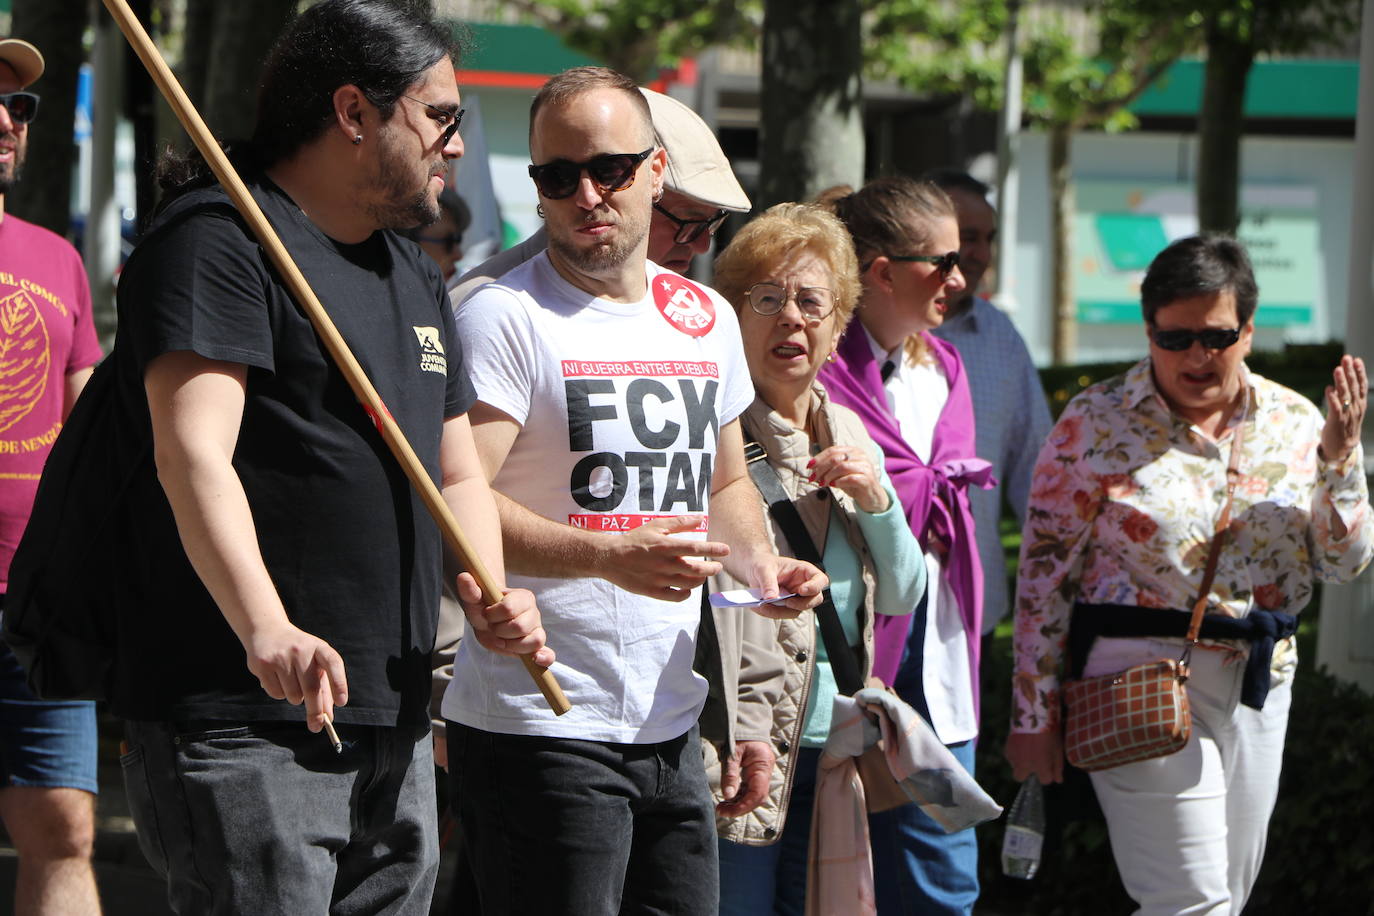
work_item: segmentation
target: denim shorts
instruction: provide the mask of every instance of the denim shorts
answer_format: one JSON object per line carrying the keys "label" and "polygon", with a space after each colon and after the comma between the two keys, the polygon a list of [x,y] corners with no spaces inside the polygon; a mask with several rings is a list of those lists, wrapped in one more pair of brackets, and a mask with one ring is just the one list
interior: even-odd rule
{"label": "denim shorts", "polygon": [[27,687],[24,670],[7,645],[0,641],[0,786],[22,786],[48,788],[75,788],[93,793],[97,792],[97,737],[95,704],[87,701],[63,702],[39,700]]}

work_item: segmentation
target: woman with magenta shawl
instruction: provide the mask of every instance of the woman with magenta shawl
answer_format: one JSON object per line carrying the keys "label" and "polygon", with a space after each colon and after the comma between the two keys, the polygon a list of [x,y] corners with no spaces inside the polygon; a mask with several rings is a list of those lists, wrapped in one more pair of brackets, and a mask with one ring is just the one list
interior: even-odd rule
{"label": "woman with magenta shawl", "polygon": [[[938,736],[971,773],[978,726],[978,669],[981,626],[982,578],[966,487],[991,485],[990,464],[975,455],[972,403],[962,361],[953,346],[929,334],[966,284],[958,268],[959,228],[952,203],[938,187],[904,178],[883,178],[831,204],[850,232],[860,266],[863,291],[857,315],[820,377],[835,402],[855,410],[884,454],[886,467],[912,530],[925,550],[929,577],[928,596],[912,617],[880,617],[875,637],[874,672],[928,719]],[[878,912],[970,914],[978,895],[976,840],[971,829],[950,835],[916,806],[909,805],[870,817]]]}

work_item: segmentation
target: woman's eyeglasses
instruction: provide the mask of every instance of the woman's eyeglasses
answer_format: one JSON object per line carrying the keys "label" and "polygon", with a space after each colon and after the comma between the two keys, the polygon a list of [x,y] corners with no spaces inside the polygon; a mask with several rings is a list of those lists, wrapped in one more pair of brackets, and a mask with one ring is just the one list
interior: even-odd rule
{"label": "woman's eyeglasses", "polygon": [[1242,328],[1238,327],[1233,329],[1207,329],[1196,331],[1185,329],[1167,330],[1151,329],[1150,335],[1155,345],[1164,350],[1178,352],[1185,351],[1191,348],[1194,341],[1199,341],[1206,350],[1224,350],[1237,343],[1242,332]]}
{"label": "woman's eyeglasses", "polygon": [[833,292],[829,288],[811,287],[798,288],[794,293],[789,293],[785,287],[770,283],[758,283],[751,287],[746,293],[751,310],[762,316],[771,316],[780,313],[789,299],[794,299],[801,313],[810,320],[818,322],[827,317],[834,308]]}
{"label": "woman's eyeglasses", "polygon": [[889,260],[901,262],[911,262],[930,263],[936,265],[936,269],[942,277],[947,278],[958,265],[960,260],[958,251],[951,251],[941,255],[888,255]]}
{"label": "woman's eyeglasses", "polygon": [[603,154],[582,162],[576,162],[560,159],[541,165],[530,164],[528,171],[541,195],[548,199],[559,200],[569,197],[575,193],[584,170],[602,194],[624,190],[633,185],[638,166],[654,152],[655,146],[636,154]]}
{"label": "woman's eyeglasses", "polygon": [[681,218],[670,212],[656,201],[653,205],[654,210],[669,220],[677,227],[674,242],[680,245],[690,245],[705,232],[713,236],[728,216],[728,212],[723,209],[719,209],[716,214],[707,219],[687,219]]}
{"label": "woman's eyeglasses", "polygon": [[35,117],[39,102],[39,96],[31,92],[20,91],[6,94],[0,94],[0,104],[6,108],[12,121],[17,124],[26,124],[31,122]]}

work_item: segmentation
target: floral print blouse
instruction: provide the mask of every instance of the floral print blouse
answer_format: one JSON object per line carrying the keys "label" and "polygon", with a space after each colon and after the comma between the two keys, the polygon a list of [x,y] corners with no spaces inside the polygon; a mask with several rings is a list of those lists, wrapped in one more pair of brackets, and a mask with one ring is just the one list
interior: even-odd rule
{"label": "floral print blouse", "polygon": [[[1038,456],[1020,555],[1015,633],[1012,732],[1046,732],[1060,726],[1059,673],[1063,667],[1070,612],[1075,601],[1186,609],[1192,606],[1223,501],[1232,432],[1241,421],[1247,423],[1228,538],[1220,554],[1209,612],[1242,617],[1254,606],[1296,614],[1310,601],[1314,575],[1325,581],[1350,581],[1369,563],[1374,543],[1360,447],[1339,466],[1320,460],[1318,450],[1324,418],[1308,399],[1242,368],[1250,406],[1236,414],[1218,442],[1171,412],[1156,390],[1148,357],[1123,374],[1088,388],[1069,404]],[[1292,672],[1296,658],[1290,639],[1276,647],[1273,666]],[[1338,539],[1330,524],[1333,508],[1347,530]],[[1246,646],[1230,646],[1240,658]]]}

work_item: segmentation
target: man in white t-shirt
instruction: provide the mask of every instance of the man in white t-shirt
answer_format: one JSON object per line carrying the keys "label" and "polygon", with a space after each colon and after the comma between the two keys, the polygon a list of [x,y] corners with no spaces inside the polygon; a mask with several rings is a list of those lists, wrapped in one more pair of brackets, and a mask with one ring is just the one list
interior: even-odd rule
{"label": "man in white t-shirt", "polygon": [[[663,197],[653,205],[647,250],[649,261],[686,276],[694,259],[708,251],[715,233],[731,213],[746,213],[752,205],[709,126],[689,106],[667,95],[639,87],[651,111],[655,144],[669,157],[663,176]],[[433,654],[433,724],[436,763],[447,768],[446,729],[440,711],[440,700],[452,675],[452,664],[464,626],[464,615],[456,600],[446,596],[441,603],[438,640]],[[463,275],[450,290],[451,301],[457,310],[478,289],[544,251],[548,244],[547,232],[542,228],[510,249],[498,253]],[[766,791],[766,767],[762,779],[755,778],[755,791]]]}
{"label": "man in white t-shirt", "polygon": [[764,532],[762,508],[745,470],[738,416],[754,397],[733,311],[717,294],[646,260],[652,204],[662,193],[666,155],[655,143],[648,105],[631,80],[603,68],[579,68],[556,76],[538,93],[531,110],[531,170],[546,223],[549,248],[474,294],[458,313],[479,400],[473,409],[473,435],[499,502],[510,584],[534,589],[559,659],[557,674],[573,708],[555,718],[518,664],[494,664],[463,644],[444,702],[452,785],[485,914],[537,912],[592,914],[631,912],[714,913],[718,898],[713,799],[707,787],[696,728],[707,685],[693,670],[701,582],[723,566],[767,597],[797,593],[767,614],[792,616],[817,604],[826,578],[807,563],[774,555]]}

